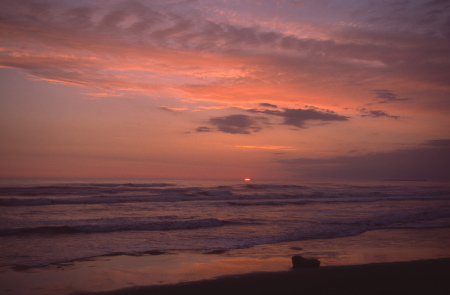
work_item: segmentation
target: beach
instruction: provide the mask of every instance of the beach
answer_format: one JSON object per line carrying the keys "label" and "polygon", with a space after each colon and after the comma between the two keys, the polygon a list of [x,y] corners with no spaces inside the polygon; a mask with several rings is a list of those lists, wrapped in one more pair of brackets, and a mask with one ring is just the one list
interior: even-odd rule
{"label": "beach", "polygon": [[[151,251],[139,254],[111,253],[107,255],[35,267],[20,266],[0,268],[1,294],[19,295],[24,294],[48,295],[91,294],[445,294],[439,290],[448,290],[448,270],[450,266],[449,233],[448,229],[435,229],[433,230],[389,230],[371,231],[356,236],[333,239],[323,239],[291,242],[268,245],[259,245],[248,249],[189,251]],[[318,258],[321,262],[321,267],[312,269],[292,269],[291,258],[295,255],[301,255],[307,258]]]}
{"label": "beach", "polygon": [[450,287],[448,276],[450,264],[450,259],[440,259],[409,262],[388,263],[348,266],[325,267],[309,269],[302,269],[282,272],[260,273],[254,273],[236,276],[221,277],[216,279],[160,286],[132,288],[110,292],[94,293],[75,293],[79,295],[97,294],[114,295],[147,295],[170,294],[174,295],[181,294],[212,294],[225,295],[232,294],[236,295],[241,294],[302,294],[306,295],[327,294],[337,294],[356,295],[364,294],[368,295],[385,294],[397,295],[402,294],[436,294],[447,294]]}
{"label": "beach", "polygon": [[[403,294],[436,294],[446,281],[441,279],[447,272],[450,255],[450,190],[448,184],[416,182],[324,183],[242,183],[218,181],[173,181],[159,182],[152,180],[51,180],[10,181],[1,185],[0,206],[2,221],[0,228],[0,293],[11,295],[31,294],[36,295],[109,294],[178,294],[201,293],[195,289],[209,290],[203,294],[328,294]],[[321,261],[320,269],[292,270],[291,257],[296,255]],[[432,293],[425,288],[436,288]]]}

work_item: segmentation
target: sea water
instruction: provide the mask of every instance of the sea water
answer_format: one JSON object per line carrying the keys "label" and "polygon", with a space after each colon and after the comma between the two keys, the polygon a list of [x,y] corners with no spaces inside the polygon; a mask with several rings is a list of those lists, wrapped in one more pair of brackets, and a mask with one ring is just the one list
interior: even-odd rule
{"label": "sea water", "polygon": [[428,231],[450,228],[450,183],[388,181],[359,183],[320,183],[265,181],[260,182],[183,180],[75,179],[44,179],[9,180],[3,179],[0,188],[0,266],[40,266],[109,255],[125,254],[132,255],[147,253],[193,250],[223,250],[256,248],[266,245],[280,244],[293,241],[332,241],[344,237],[351,237],[379,230],[405,229]]}

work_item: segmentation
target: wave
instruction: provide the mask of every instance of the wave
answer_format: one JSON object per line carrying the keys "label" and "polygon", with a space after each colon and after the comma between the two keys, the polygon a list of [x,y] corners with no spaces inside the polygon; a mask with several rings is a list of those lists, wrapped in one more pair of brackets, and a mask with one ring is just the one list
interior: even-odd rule
{"label": "wave", "polygon": [[158,202],[220,201],[225,201],[227,205],[234,206],[259,206],[263,205],[272,206],[299,205],[305,205],[311,203],[335,204],[346,203],[372,203],[382,201],[393,201],[397,202],[406,201],[424,201],[445,200],[449,199],[447,195],[421,196],[390,196],[370,194],[354,196],[350,195],[322,194],[315,193],[309,194],[288,194],[284,193],[276,194],[271,193],[261,194],[244,194],[244,195],[227,190],[213,190],[181,189],[183,190],[167,189],[169,190],[149,191],[139,194],[102,194],[94,196],[72,196],[24,197],[4,197],[0,198],[0,206],[35,206],[58,205],[97,204],[143,203]]}
{"label": "wave", "polygon": [[450,228],[450,220],[449,211],[436,213],[432,212],[422,212],[414,214],[410,216],[405,215],[396,217],[394,216],[389,217],[388,215],[372,219],[369,218],[341,220],[319,220],[316,222],[309,221],[307,226],[302,226],[290,230],[286,233],[269,238],[268,240],[260,243],[275,243],[319,239],[331,239],[354,236],[367,232],[376,230],[403,229],[410,229],[417,230]]}
{"label": "wave", "polygon": [[256,189],[260,190],[265,189],[265,190],[270,189],[305,189],[309,188],[307,186],[297,185],[286,185],[268,184],[248,184],[244,186],[246,187],[244,188],[251,189]]}
{"label": "wave", "polygon": [[0,187],[0,206],[34,206],[84,204],[104,204],[146,202],[225,201],[228,206],[258,206],[265,205],[270,206],[303,205],[310,203],[365,203],[383,201],[394,201],[415,200],[420,201],[445,200],[450,198],[450,191],[444,187],[425,187],[413,188],[407,187],[365,186],[312,186],[272,184],[246,184],[222,186],[204,186],[192,187],[168,183],[124,183],[79,183],[29,186],[14,186]]}
{"label": "wave", "polygon": [[233,206],[277,206],[296,205],[305,205],[311,203],[308,201],[230,201],[226,204]]}
{"label": "wave", "polygon": [[234,197],[226,196],[212,196],[215,197],[210,199],[211,195],[193,194],[160,195],[155,195],[149,194],[147,195],[138,195],[134,196],[126,195],[112,196],[104,195],[89,197],[73,197],[75,198],[65,197],[29,198],[6,198],[0,199],[0,206],[35,206],[58,205],[96,204],[108,204],[131,203],[167,202],[181,202],[188,201],[211,200],[226,200]]}
{"label": "wave", "polygon": [[76,183],[72,184],[39,185],[35,186],[5,186],[0,188],[0,196],[39,196],[70,195],[90,195],[102,193],[121,193],[131,191],[141,191],[149,189],[175,187],[175,184],[165,183],[150,183],[146,184],[134,183]]}
{"label": "wave", "polygon": [[72,234],[83,233],[87,234],[92,233],[104,233],[122,231],[159,231],[182,230],[186,230],[203,228],[218,227],[234,223],[213,218],[208,219],[182,220],[155,222],[137,222],[130,220],[128,222],[121,219],[109,220],[98,220],[99,224],[91,223],[92,224],[58,225],[33,227],[9,229],[0,230],[0,236],[23,235],[37,234],[40,235]]}
{"label": "wave", "polygon": [[326,226],[339,226],[359,228],[365,230],[404,228],[402,229],[435,228],[450,227],[450,209],[434,210],[426,210],[414,209],[412,210],[408,210],[398,211],[394,213],[387,213],[376,216],[355,218],[351,217],[345,218],[329,218],[323,217],[315,221],[309,221],[312,223]]}

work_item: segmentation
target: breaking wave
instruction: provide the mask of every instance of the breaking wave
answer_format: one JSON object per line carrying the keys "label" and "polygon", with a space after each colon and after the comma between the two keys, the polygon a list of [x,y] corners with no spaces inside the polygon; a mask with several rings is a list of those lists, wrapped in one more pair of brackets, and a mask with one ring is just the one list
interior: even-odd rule
{"label": "breaking wave", "polygon": [[88,233],[104,233],[120,231],[159,231],[180,230],[184,230],[204,228],[217,227],[225,225],[231,222],[211,218],[209,219],[182,220],[155,222],[146,222],[144,221],[136,222],[132,220],[112,219],[93,220],[92,223],[54,226],[44,226],[8,229],[0,230],[0,236],[38,234],[46,234],[50,235],[63,234]]}

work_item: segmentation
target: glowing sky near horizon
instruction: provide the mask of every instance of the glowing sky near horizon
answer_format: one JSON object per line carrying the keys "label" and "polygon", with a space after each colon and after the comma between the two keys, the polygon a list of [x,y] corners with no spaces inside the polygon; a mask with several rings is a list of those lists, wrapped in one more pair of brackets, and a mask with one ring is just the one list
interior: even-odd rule
{"label": "glowing sky near horizon", "polygon": [[2,0],[0,6],[0,177],[110,177],[268,179],[415,179],[450,180],[450,2],[445,0],[377,1],[343,0],[151,0],[120,1]]}

